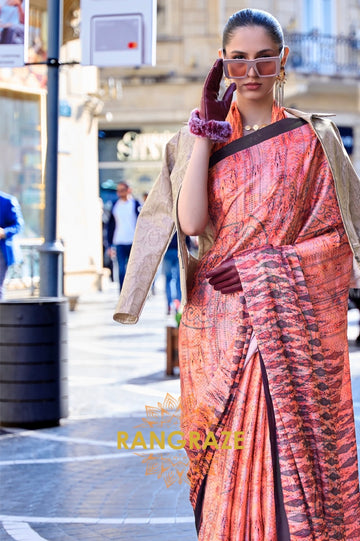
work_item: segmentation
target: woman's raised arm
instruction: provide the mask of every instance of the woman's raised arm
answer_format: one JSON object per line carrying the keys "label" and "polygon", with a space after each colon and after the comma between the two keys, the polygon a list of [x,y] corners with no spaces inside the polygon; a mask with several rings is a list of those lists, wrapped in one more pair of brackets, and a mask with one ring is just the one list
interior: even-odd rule
{"label": "woman's raised arm", "polygon": [[209,139],[197,137],[195,142],[193,150],[181,187],[178,203],[178,216],[181,228],[185,234],[192,236],[200,235],[206,227],[208,220],[208,195],[207,191],[208,177],[208,166],[212,143]]}
{"label": "woman's raised arm", "polygon": [[222,99],[218,99],[220,84],[223,74],[223,64],[222,59],[217,59],[210,71],[204,84],[201,100],[200,110],[192,111],[189,123],[190,132],[197,136],[189,163],[183,180],[178,203],[178,214],[180,225],[184,233],[188,235],[200,235],[204,230],[208,221],[208,167],[211,150],[213,142],[222,142],[227,140],[231,134],[231,126],[225,120],[231,104],[232,98],[236,85],[232,84],[226,91]]}

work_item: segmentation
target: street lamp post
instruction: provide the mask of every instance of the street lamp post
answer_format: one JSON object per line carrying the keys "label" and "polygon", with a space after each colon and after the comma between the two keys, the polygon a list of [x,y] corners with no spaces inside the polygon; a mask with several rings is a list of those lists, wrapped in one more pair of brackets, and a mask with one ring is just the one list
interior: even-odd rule
{"label": "street lamp post", "polygon": [[58,118],[59,96],[59,61],[60,39],[60,23],[62,16],[62,0],[48,0],[48,81],[47,104],[47,144],[45,168],[45,199],[44,222],[44,242],[40,248],[40,297],[59,297],[63,295],[62,279],[63,267],[63,244],[57,240],[57,198],[58,156]]}

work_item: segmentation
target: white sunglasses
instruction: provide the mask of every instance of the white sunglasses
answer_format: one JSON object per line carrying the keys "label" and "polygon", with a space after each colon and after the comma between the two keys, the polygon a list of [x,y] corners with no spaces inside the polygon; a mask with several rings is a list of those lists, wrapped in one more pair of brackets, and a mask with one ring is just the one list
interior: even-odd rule
{"label": "white sunglasses", "polygon": [[277,76],[280,71],[280,59],[281,55],[274,57],[265,57],[252,60],[240,59],[223,59],[223,63],[224,73],[226,77],[232,79],[248,77],[249,70],[253,67],[256,73],[260,77],[270,77]]}

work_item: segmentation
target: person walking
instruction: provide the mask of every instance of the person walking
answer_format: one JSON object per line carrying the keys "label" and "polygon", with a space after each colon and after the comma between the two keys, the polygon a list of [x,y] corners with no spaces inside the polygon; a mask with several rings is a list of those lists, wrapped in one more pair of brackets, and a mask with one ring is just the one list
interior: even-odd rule
{"label": "person walking", "polygon": [[178,255],[178,247],[177,236],[176,232],[171,240],[163,259],[163,271],[165,278],[165,290],[167,302],[167,314],[170,315],[172,310],[177,311],[180,304],[181,298],[180,277],[180,273]]}
{"label": "person walking", "polygon": [[[347,311],[349,287],[360,265],[360,181],[343,146],[336,125],[325,115],[307,113],[282,106],[286,64],[289,53],[280,24],[269,12],[246,8],[232,15],[225,26],[219,56],[206,78],[199,109],[192,111],[188,126],[181,129],[167,144],[163,168],[144,206],[138,223],[123,289],[113,319],[123,323],[137,323],[153,275],[176,225],[180,246],[182,297],[184,305],[179,331],[179,358],[182,408],[181,428],[189,461],[190,497],[199,541],[241,541],[360,540],[360,506],[359,479],[347,340]],[[198,235],[199,242],[198,261],[186,252],[185,235]],[[221,98],[220,85],[224,73],[230,84]]]}
{"label": "person walking", "polygon": [[3,299],[4,293],[4,283],[7,270],[9,266],[15,263],[14,236],[21,231],[24,223],[19,203],[17,199],[13,196],[4,192],[0,191],[0,300]]}
{"label": "person walking", "polygon": [[134,235],[137,218],[141,207],[140,203],[132,197],[129,185],[125,182],[120,182],[117,186],[117,194],[118,198],[112,208],[110,218],[108,224],[108,243],[111,251],[114,247],[118,266],[119,286],[121,290],[131,249]]}

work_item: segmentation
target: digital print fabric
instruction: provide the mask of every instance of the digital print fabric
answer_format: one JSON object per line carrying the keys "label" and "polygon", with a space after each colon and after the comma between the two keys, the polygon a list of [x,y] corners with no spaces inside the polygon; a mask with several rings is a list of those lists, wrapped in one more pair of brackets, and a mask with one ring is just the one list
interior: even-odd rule
{"label": "digital print fabric", "polygon": [[[331,171],[321,146],[310,125],[306,124],[243,150],[219,162],[209,171],[209,213],[214,228],[215,242],[199,262],[181,320],[179,344],[183,433],[187,442],[190,432],[197,431],[202,444],[210,430],[217,436],[218,445],[187,445],[189,460],[190,499],[194,509],[200,541],[290,541],[333,540],[360,541],[360,507],[357,458],[347,343],[347,301],[352,262],[352,255],[340,215]],[[214,290],[206,278],[206,273],[231,256],[235,259],[242,285],[242,292],[225,295]],[[240,113],[234,103],[228,117],[233,127],[232,141],[241,136],[242,130]],[[227,433],[235,434],[243,431],[242,449],[236,449],[231,436],[227,445],[222,445]],[[272,121],[276,122],[286,115],[274,104]]]}

